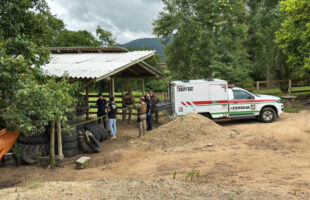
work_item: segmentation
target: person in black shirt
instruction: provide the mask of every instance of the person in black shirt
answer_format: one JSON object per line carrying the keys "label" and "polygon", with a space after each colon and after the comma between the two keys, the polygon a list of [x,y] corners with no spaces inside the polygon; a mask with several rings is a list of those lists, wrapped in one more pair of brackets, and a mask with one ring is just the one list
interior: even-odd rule
{"label": "person in black shirt", "polygon": [[107,107],[109,120],[109,126],[112,136],[111,140],[116,139],[116,133],[117,129],[116,124],[116,116],[118,108],[114,101],[114,97],[110,97],[110,102]]}
{"label": "person in black shirt", "polygon": [[[100,93],[98,94],[99,98],[97,101],[95,106],[92,105],[91,107],[94,108],[94,107],[98,108],[97,115],[97,117],[102,117],[104,128],[107,129],[106,122],[106,105],[107,103],[105,99],[103,98],[102,93]],[[101,119],[98,119],[98,123],[101,124]]]}
{"label": "person in black shirt", "polygon": [[146,98],[145,102],[147,105],[147,109],[146,113],[147,119],[146,118],[147,122],[147,131],[151,131],[152,129],[152,116],[153,108],[153,104],[150,93],[148,93],[146,94]]}

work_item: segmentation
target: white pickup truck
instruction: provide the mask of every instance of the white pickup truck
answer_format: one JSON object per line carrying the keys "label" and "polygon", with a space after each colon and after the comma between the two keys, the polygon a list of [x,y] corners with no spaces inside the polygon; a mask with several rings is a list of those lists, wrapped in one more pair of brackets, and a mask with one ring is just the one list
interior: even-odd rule
{"label": "white pickup truck", "polygon": [[225,118],[234,119],[257,118],[266,123],[272,122],[283,112],[284,108],[280,98],[274,96],[253,94],[241,88],[228,85],[227,81],[218,79],[203,79],[199,80],[194,80],[172,81],[169,85],[169,90],[170,106],[174,117],[181,116],[193,112],[202,114],[212,119],[221,119]]}

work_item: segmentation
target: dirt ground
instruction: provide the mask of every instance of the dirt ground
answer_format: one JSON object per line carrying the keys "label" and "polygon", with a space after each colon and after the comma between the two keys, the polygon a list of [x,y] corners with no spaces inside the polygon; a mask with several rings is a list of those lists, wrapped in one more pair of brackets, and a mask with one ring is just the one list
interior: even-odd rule
{"label": "dirt ground", "polygon": [[[103,141],[103,152],[96,154],[88,154],[92,159],[90,168],[79,170],[75,169],[75,161],[78,157],[66,159],[60,168],[52,169],[46,169],[33,166],[24,166],[17,168],[0,168],[0,189],[9,187],[24,186],[28,187],[38,183],[45,187],[45,182],[65,181],[69,184],[74,184],[78,181],[87,181],[82,184],[96,184],[100,180],[114,180],[119,179],[125,181],[132,178],[143,181],[153,181],[160,178],[166,181],[172,181],[174,173],[177,184],[189,184],[201,189],[205,187],[217,186],[227,191],[232,187],[242,188],[246,187],[248,191],[259,190],[276,194],[274,199],[292,198],[303,199],[310,199],[310,107],[305,107],[298,113],[285,113],[273,123],[267,124],[261,123],[254,120],[230,121],[218,122],[218,124],[230,130],[228,134],[229,138],[223,143],[209,145],[207,140],[205,146],[201,146],[189,150],[185,146],[183,151],[157,151],[135,145],[138,133],[135,122],[129,125],[122,125],[118,121],[118,139]],[[186,177],[193,169],[201,171],[199,177],[195,177],[192,184]],[[7,194],[8,190],[2,189],[0,193],[0,197]],[[159,126],[168,121],[163,120]],[[260,199],[251,197],[246,199]],[[97,180],[90,183],[89,180]],[[270,196],[264,199],[272,199]],[[108,199],[113,199],[111,195]]]}

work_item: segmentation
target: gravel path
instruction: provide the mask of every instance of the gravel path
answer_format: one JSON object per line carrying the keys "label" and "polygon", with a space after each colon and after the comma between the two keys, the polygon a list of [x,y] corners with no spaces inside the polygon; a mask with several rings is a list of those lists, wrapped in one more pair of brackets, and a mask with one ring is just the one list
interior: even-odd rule
{"label": "gravel path", "polygon": [[226,187],[204,184],[199,184],[162,179],[152,181],[148,181],[137,179],[100,179],[102,180],[97,180],[81,182],[55,182],[31,184],[22,188],[13,188],[0,190],[0,195],[1,199],[12,200],[21,199],[25,200],[66,199],[107,199],[111,200],[146,199],[162,200],[163,199],[183,199],[194,200],[199,199],[218,200],[251,199],[255,200],[278,199],[295,199],[291,196],[286,196],[283,194],[276,194],[264,191],[258,189],[256,190],[243,187]]}

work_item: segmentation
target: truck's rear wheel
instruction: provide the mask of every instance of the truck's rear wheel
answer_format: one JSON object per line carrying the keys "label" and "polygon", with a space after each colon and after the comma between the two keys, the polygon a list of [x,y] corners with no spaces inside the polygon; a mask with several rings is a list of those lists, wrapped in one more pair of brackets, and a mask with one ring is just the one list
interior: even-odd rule
{"label": "truck's rear wheel", "polygon": [[269,123],[273,122],[276,116],[276,115],[275,111],[271,108],[264,108],[261,112],[260,116],[260,120],[265,123]]}

